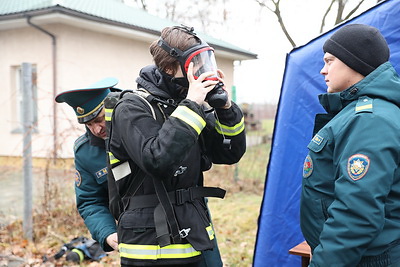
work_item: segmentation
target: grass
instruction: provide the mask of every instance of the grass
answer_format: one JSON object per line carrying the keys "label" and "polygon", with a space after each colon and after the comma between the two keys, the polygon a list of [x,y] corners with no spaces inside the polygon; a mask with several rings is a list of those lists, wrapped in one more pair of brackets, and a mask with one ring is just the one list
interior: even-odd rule
{"label": "grass", "polygon": [[[269,139],[265,138],[263,143],[248,148],[245,154],[239,163],[232,166],[214,165],[211,170],[205,173],[205,184],[211,186],[219,186],[227,190],[227,194],[224,200],[209,198],[209,207],[211,212],[221,254],[225,267],[246,266],[251,266],[257,229],[257,223],[263,192],[266,169],[269,155],[270,145]],[[52,256],[60,249],[63,244],[78,236],[91,237],[76,210],[74,192],[73,194],[74,169],[60,170],[50,170],[41,168],[34,171],[35,184],[45,185],[38,187],[34,205],[34,242],[29,242],[24,239],[21,220],[15,220],[10,224],[0,221],[0,266],[7,266],[14,258],[24,262],[24,266],[75,266],[63,258],[57,261],[50,259],[50,263],[43,265],[43,256]],[[98,266],[119,266],[119,258],[117,253],[113,253],[98,263],[87,262],[80,265],[93,267]],[[0,170],[0,180],[4,188],[4,181],[13,181],[14,177],[22,176],[20,171],[2,166]],[[256,132],[250,132],[247,136],[268,136],[272,134],[273,121],[263,121],[262,129]],[[3,209],[0,213],[5,216],[7,212]]]}
{"label": "grass", "polygon": [[209,199],[209,207],[212,213],[213,221],[221,255],[225,266],[251,266],[257,229],[257,222],[262,196],[257,194],[241,192],[233,194],[228,194],[224,200]]}
{"label": "grass", "polygon": [[[252,266],[254,247],[258,225],[257,224],[263,193],[266,170],[271,145],[268,137],[264,143],[249,147],[239,163],[233,166],[214,165],[210,172],[205,173],[205,181],[206,185],[215,186],[219,186],[227,190],[227,194],[224,200],[209,198],[209,208],[211,212],[221,254],[225,267]],[[271,136],[273,128],[273,120],[268,120],[262,122],[262,130],[251,132],[250,136]]]}

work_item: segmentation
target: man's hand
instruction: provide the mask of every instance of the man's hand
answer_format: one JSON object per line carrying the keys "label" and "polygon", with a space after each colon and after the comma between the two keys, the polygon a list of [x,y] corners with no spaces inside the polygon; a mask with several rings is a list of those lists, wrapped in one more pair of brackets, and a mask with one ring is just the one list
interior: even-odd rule
{"label": "man's hand", "polygon": [[224,87],[223,88],[226,92],[228,96],[228,100],[225,105],[225,106],[221,107],[224,109],[229,109],[231,106],[231,98],[227,90],[226,89],[225,85],[224,80],[223,80],[225,76],[223,72],[221,72],[223,71],[219,69],[217,70],[218,74],[218,80],[224,84]]}
{"label": "man's hand", "polygon": [[117,251],[118,251],[118,240],[117,233],[112,233],[114,234],[110,234],[106,239],[107,244],[112,248]]}
{"label": "man's hand", "polygon": [[216,75],[215,74],[215,72],[206,72],[202,74],[197,78],[199,79],[195,79],[193,75],[193,64],[192,61],[189,65],[187,75],[189,83],[189,86],[187,98],[201,105],[203,104],[206,96],[209,91],[211,91],[218,82],[218,80],[205,80],[207,77]]}

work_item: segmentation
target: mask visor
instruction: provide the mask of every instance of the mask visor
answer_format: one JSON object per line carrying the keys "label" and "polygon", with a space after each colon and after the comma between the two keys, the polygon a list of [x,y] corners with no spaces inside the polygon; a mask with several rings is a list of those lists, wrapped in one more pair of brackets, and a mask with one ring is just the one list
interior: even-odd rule
{"label": "mask visor", "polygon": [[204,48],[196,51],[190,55],[187,59],[185,63],[185,70],[187,74],[189,63],[193,61],[193,75],[196,80],[201,74],[202,74],[206,72],[213,72],[216,74],[208,77],[204,80],[218,80],[217,75],[217,66],[216,62],[213,48],[209,47]]}

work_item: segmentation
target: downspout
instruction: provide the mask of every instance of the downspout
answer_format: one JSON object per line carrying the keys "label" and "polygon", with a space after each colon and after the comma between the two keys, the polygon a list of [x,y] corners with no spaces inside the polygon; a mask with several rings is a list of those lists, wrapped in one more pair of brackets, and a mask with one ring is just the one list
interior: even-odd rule
{"label": "downspout", "polygon": [[[26,16],[27,18],[27,22],[29,25],[46,34],[52,38],[52,55],[53,77],[53,100],[55,99],[57,92],[57,64],[56,57],[57,51],[56,36],[36,25],[31,22],[31,18],[30,16]],[[53,101],[53,155],[54,162],[57,158],[57,146],[58,142],[57,137],[58,136],[57,129],[57,110],[55,101]]]}

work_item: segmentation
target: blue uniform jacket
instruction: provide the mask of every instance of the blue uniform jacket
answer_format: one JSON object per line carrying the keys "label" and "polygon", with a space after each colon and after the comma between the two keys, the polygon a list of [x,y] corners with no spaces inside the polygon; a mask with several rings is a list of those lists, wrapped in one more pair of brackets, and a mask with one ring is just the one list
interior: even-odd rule
{"label": "blue uniform jacket", "polygon": [[92,236],[94,240],[98,241],[106,252],[113,250],[106,242],[107,236],[116,232],[116,224],[114,219],[109,210],[109,202],[107,180],[106,153],[104,140],[93,136],[88,129],[87,133],[79,137],[75,142],[74,148],[76,172],[75,185],[76,200],[77,208]]}
{"label": "blue uniform jacket", "polygon": [[[400,78],[389,62],[383,64],[362,80],[343,92],[320,95],[321,103],[329,113],[317,115],[316,124],[325,116],[326,123],[314,136],[308,146],[309,152],[304,163],[301,203],[301,226],[303,234],[314,252],[310,266],[378,266],[388,266],[390,262],[398,261],[400,246],[400,100]],[[373,259],[377,261],[367,263]]]}

